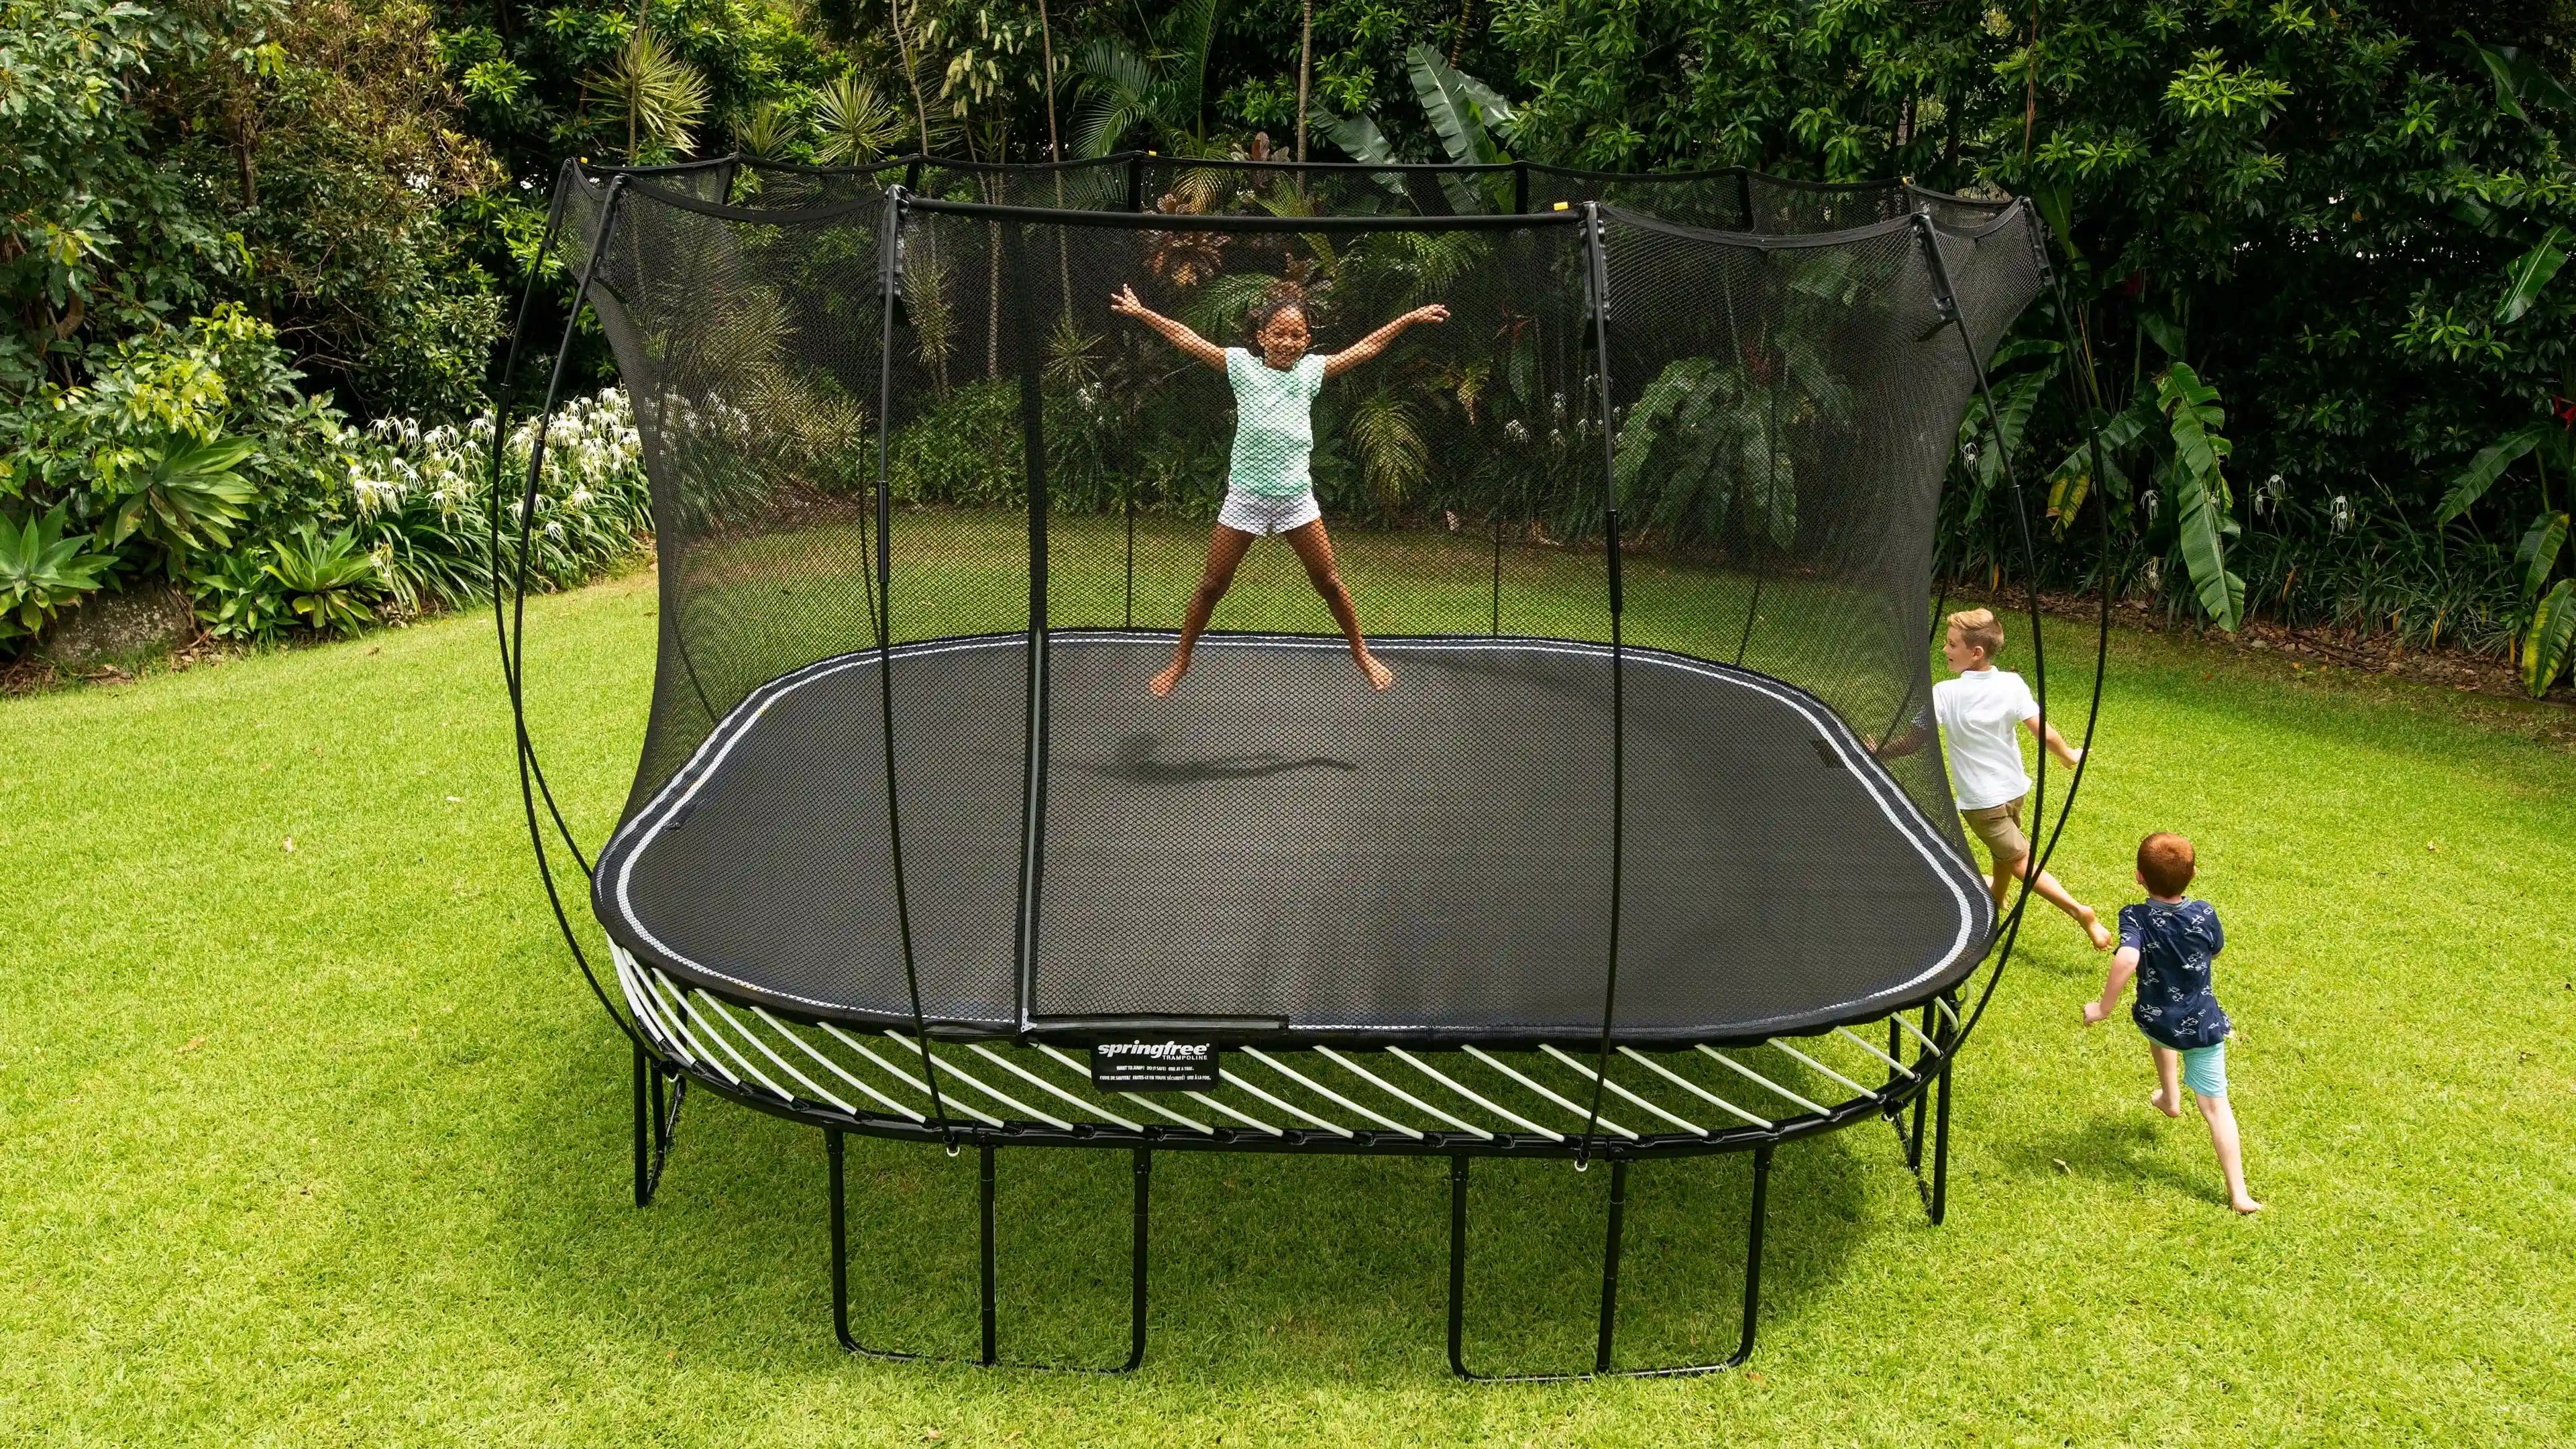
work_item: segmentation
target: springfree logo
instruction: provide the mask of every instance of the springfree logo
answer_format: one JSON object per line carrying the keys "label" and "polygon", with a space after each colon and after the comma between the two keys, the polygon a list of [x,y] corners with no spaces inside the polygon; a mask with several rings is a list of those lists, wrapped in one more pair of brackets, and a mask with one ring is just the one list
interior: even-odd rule
{"label": "springfree logo", "polygon": [[1091,1074],[1095,1087],[1126,1090],[1209,1090],[1221,1084],[1220,1050],[1212,1043],[1171,1040],[1140,1040],[1100,1043],[1091,1048]]}

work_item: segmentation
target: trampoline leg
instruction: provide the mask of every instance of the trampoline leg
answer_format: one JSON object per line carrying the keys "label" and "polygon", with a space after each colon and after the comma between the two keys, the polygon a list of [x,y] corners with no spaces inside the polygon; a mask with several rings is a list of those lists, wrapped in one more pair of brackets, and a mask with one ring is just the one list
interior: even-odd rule
{"label": "trampoline leg", "polygon": [[1760,1277],[1767,1210],[1767,1183],[1770,1172],[1773,1148],[1769,1144],[1756,1148],[1748,1233],[1742,1324],[1739,1347],[1724,1366],[1737,1367],[1748,1361],[1755,1344],[1760,1294]]}
{"label": "trampoline leg", "polygon": [[1467,1185],[1471,1159],[1465,1153],[1452,1156],[1450,1172],[1450,1244],[1447,1316],[1447,1346],[1449,1362],[1454,1374],[1463,1380],[1476,1378],[1463,1363],[1463,1311],[1465,1294]]}
{"label": "trampoline leg", "polygon": [[1621,1252],[1629,1162],[1625,1158],[1613,1161],[1602,1274],[1599,1319],[1594,1374],[1608,1374],[1611,1370],[1615,1326],[1619,1263]]}
{"label": "trampoline leg", "polygon": [[1588,1373],[1483,1375],[1472,1371],[1465,1365],[1463,1348],[1466,1287],[1467,1190],[1471,1158],[1462,1153],[1451,1156],[1450,1245],[1447,1315],[1447,1345],[1450,1367],[1458,1378],[1478,1382],[1559,1382],[1605,1377],[1676,1377],[1700,1375],[1741,1367],[1754,1349],[1760,1297],[1760,1277],[1767,1209],[1767,1189],[1774,1146],[1765,1143],[1755,1149],[1745,1272],[1741,1337],[1734,1355],[1720,1362],[1622,1370],[1612,1368],[1618,1276],[1624,1219],[1627,1160],[1613,1160],[1599,1324],[1594,1365]]}
{"label": "trampoline leg", "polygon": [[1947,1155],[1951,1110],[1951,1064],[1945,1063],[1938,1078],[1932,1178],[1928,1203],[1928,1217],[1935,1227],[1943,1223],[1946,1211],[1946,1183]]}
{"label": "trampoline leg", "polygon": [[657,1114],[648,1098],[648,1076],[658,1076],[651,1071],[642,1045],[633,1046],[633,1186],[636,1207],[643,1208],[650,1205],[652,1196],[650,1177],[650,1144],[648,1137]]}
{"label": "trampoline leg", "polygon": [[[1906,1156],[1908,1168],[1920,1176],[1923,1158],[1926,1108],[1925,1093],[1917,1092],[1913,1099],[1911,1127]],[[1913,1058],[1919,1073],[1927,1052],[1918,1049]],[[1931,1011],[1927,1006],[1925,1013],[1927,1027],[1932,1026]]]}
{"label": "trampoline leg", "polygon": [[980,1361],[987,1368],[998,1363],[997,1342],[995,1227],[995,1147],[988,1141],[979,1145],[980,1169]]}
{"label": "trampoline leg", "polygon": [[1134,1194],[1131,1233],[1131,1352],[1119,1372],[1132,1372],[1141,1365],[1146,1351],[1148,1300],[1149,1191],[1151,1176],[1151,1149],[1139,1147],[1133,1153]]}
{"label": "trampoline leg", "polygon": [[832,1306],[835,1335],[844,1349],[851,1352],[867,1352],[852,1335],[849,1327],[845,1203],[845,1172],[843,1135],[838,1129],[825,1130],[828,1171],[828,1197]]}

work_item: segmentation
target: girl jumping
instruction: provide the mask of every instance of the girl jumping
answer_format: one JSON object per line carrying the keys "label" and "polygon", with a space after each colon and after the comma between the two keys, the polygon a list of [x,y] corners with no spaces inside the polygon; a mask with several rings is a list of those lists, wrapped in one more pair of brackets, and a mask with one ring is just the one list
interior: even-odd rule
{"label": "girl jumping", "polygon": [[1156,697],[1168,696],[1188,670],[1193,648],[1255,538],[1277,535],[1288,540],[1345,635],[1356,664],[1375,689],[1385,690],[1394,676],[1367,648],[1348,590],[1340,582],[1308,467],[1312,448],[1311,404],[1325,381],[1377,356],[1411,324],[1447,321],[1447,307],[1436,303],[1409,311],[1332,356],[1313,356],[1302,294],[1291,285],[1278,288],[1250,315],[1250,331],[1260,355],[1244,348],[1219,348],[1187,325],[1147,309],[1129,285],[1111,298],[1111,311],[1135,317],[1193,360],[1226,373],[1235,395],[1238,416],[1225,500],[1210,538],[1203,574],[1190,602],[1174,659],[1150,684]]}

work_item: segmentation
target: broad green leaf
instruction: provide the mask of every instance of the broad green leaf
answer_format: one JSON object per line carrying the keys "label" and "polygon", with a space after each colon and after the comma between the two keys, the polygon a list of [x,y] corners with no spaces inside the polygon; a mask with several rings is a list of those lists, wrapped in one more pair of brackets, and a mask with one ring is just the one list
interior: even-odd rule
{"label": "broad green leaf", "polygon": [[158,471],[168,478],[207,477],[228,473],[248,458],[257,446],[253,439],[236,436],[186,444],[159,452]]}
{"label": "broad green leaf", "polygon": [[2060,185],[2040,187],[2031,192],[2032,199],[2062,251],[2071,260],[2082,260],[2075,247],[2072,234],[2071,193],[2069,188]]}
{"label": "broad green leaf", "polygon": [[2565,264],[2570,234],[2565,226],[2552,225],[2539,241],[2508,269],[2506,291],[2494,314],[2500,324],[2516,321],[2528,312],[2540,293]]}
{"label": "broad green leaf", "polygon": [[2523,568],[2522,596],[2527,599],[2538,596],[2561,552],[2569,532],[2570,516],[2566,511],[2543,513],[2528,529],[2517,550],[2516,560]]}
{"label": "broad green leaf", "polygon": [[2454,480],[2452,488],[2437,511],[2434,521],[2437,526],[2457,518],[2478,501],[2510,465],[2541,444],[2548,430],[2546,423],[2532,423],[2507,435],[2477,453],[2466,468]]}
{"label": "broad green leaf", "polygon": [[1416,44],[1407,53],[1407,65],[1416,95],[1455,165],[1478,165],[1508,159],[1488,134],[1486,117],[1469,89],[1471,83],[1427,44]]}
{"label": "broad green leaf", "polygon": [[2479,43],[2465,31],[2457,31],[2467,53],[2480,65],[2493,83],[2500,108],[2519,119],[2533,122],[2524,102],[2548,104],[2562,110],[2576,111],[2576,96],[2541,63],[2517,46],[2487,46]]}
{"label": "broad green leaf", "polygon": [[2189,366],[2176,361],[2158,380],[2158,396],[2164,410],[2175,455],[2166,475],[2176,509],[2177,535],[2200,604],[2223,629],[2233,633],[2241,621],[2244,583],[2225,568],[2223,538],[2231,532],[2227,490],[2220,461],[2233,447],[2216,429],[2225,421],[2216,390],[2201,381]]}
{"label": "broad green leaf", "polygon": [[1331,118],[1326,121],[1325,132],[1332,143],[1356,161],[1373,165],[1392,163],[1395,159],[1392,147],[1370,117],[1364,115]]}
{"label": "broad green leaf", "polygon": [[2159,314],[2146,312],[2140,314],[2139,323],[2151,341],[2169,357],[2178,361],[2184,356],[2186,335],[2182,327]]}
{"label": "broad green leaf", "polygon": [[2544,694],[2568,664],[2571,649],[2576,647],[2576,579],[2562,579],[2538,604],[2522,645],[2522,675],[2527,692],[2536,698]]}

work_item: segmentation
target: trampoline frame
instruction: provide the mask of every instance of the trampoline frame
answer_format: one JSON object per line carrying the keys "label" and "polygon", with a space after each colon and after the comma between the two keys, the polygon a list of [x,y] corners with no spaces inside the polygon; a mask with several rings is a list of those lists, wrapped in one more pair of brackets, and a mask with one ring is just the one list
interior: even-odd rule
{"label": "trampoline frame", "polygon": [[[574,927],[555,879],[544,820],[551,818],[555,833],[586,875],[593,869],[552,795],[527,726],[524,705],[525,606],[529,544],[544,459],[545,427],[560,393],[575,326],[597,278],[598,261],[629,181],[645,184],[659,200],[681,202],[649,179],[680,168],[598,169],[567,163],[567,184],[595,175],[605,177],[605,196],[553,363],[519,504],[516,576],[504,582],[501,546],[505,524],[498,483],[505,466],[513,381],[546,254],[558,237],[568,185],[558,187],[508,348],[493,433],[492,571],[494,617],[514,724],[524,810],[542,881],[559,930],[593,993],[632,1045],[634,1199],[640,1209],[655,1200],[691,1084],[749,1108],[818,1128],[825,1132],[833,1314],[836,1337],[850,1352],[909,1362],[941,1358],[999,1366],[996,1231],[996,1157],[1002,1146],[1126,1147],[1132,1156],[1129,1353],[1118,1365],[1019,1364],[1014,1366],[1116,1374],[1133,1372],[1143,1361],[1147,1338],[1151,1161],[1154,1151],[1315,1151],[1365,1155],[1446,1156],[1450,1165],[1450,1243],[1446,1326],[1449,1366],[1462,1379],[1499,1382],[1547,1382],[1608,1376],[1661,1377],[1718,1372],[1747,1362],[1756,1339],[1769,1179],[1774,1150],[1785,1141],[1837,1130],[1873,1113],[1892,1124],[1929,1220],[1937,1226],[1946,1217],[1952,1074],[1958,1053],[1978,1025],[2009,961],[2031,893],[2029,880],[2044,869],[2059,840],[2083,775],[2083,755],[2011,909],[1996,918],[1986,959],[1990,965],[1973,1007],[1964,1010],[1963,981],[1948,984],[1920,1004],[1921,1026],[1906,1019],[1912,1003],[1886,1015],[1889,1043],[1883,1052],[1842,1025],[1830,1030],[1858,1043],[1889,1069],[1885,1087],[1870,1089],[1773,1038],[1764,1040],[1856,1091],[1856,1096],[1832,1106],[1789,1092],[1703,1042],[1690,1046],[1809,1111],[1770,1120],[1715,1096],[1626,1045],[1618,1051],[1693,1094],[1748,1121],[1716,1132],[1702,1128],[1610,1077],[1617,946],[1613,940],[1601,1032],[1590,1067],[1550,1042],[1539,1049],[1590,1082],[1580,1137],[1550,1129],[1458,1089],[1463,1096],[1532,1131],[1499,1132],[1469,1123],[1458,1109],[1444,1113],[1399,1090],[1387,1089],[1441,1124],[1426,1128],[1365,1108],[1249,1047],[1252,1058],[1380,1125],[1350,1129],[1271,1094],[1264,1098],[1312,1125],[1282,1128],[1221,1107],[1245,1126],[1205,1124],[1134,1098],[1177,1125],[1146,1125],[1107,1112],[1088,1120],[1042,1112],[996,1091],[942,1058],[942,1049],[971,1051],[1067,1101],[1080,1100],[1004,1057],[985,1041],[953,1042],[926,1029],[905,921],[905,969],[912,992],[914,1036],[886,1028],[881,1033],[920,1057],[920,1075],[896,1071],[830,1021],[794,1016],[671,978],[611,944],[612,962],[625,1010],[612,1001]],[[1594,1360],[1588,1371],[1482,1374],[1469,1369],[1464,1352],[1469,1181],[1472,1162],[1478,1157],[1571,1157],[1579,1172],[1595,1157],[1608,1157],[1611,1168]],[[855,1336],[850,1323],[844,1138],[849,1133],[941,1143],[953,1158],[971,1140],[979,1157],[980,1343],[972,1358],[871,1347]],[[1734,1152],[1753,1153],[1739,1341],[1725,1360],[1625,1370],[1614,1365],[1619,1270],[1630,1166],[1648,1158]],[[1929,264],[1938,319],[1931,331],[1956,330],[1992,419],[1992,400],[1984,364],[1966,330],[1934,237],[1929,200],[1907,181],[1908,223],[1920,235]],[[825,1058],[795,1033],[799,1025],[827,1034],[930,1098],[933,1114],[918,1113]],[[2037,694],[2043,726],[2047,718],[2047,688],[2036,560],[2025,500],[2006,448],[1998,451],[2028,572]],[[1095,223],[1106,217],[1146,225],[1169,225],[1181,219],[1144,214],[1138,184],[1145,152],[1109,159],[1127,165],[1129,213],[1066,214],[964,203],[915,203],[931,209],[995,218],[1077,215]],[[744,1025],[734,1007],[754,1017],[889,1111],[866,1111],[819,1084]],[[1591,256],[1587,310],[1597,340],[1606,344],[1608,324],[1597,203],[1584,202],[1579,213]],[[2101,610],[2091,702],[2083,737],[2089,748],[2099,714],[2110,606],[2119,584],[2108,564],[2108,509],[2098,509],[2104,545]],[[1690,1131],[1642,1133],[1620,1127],[1602,1113],[1605,1092]],[[977,1121],[961,1123],[942,1090],[941,1075],[1027,1114],[1008,1118],[958,1102]],[[1613,495],[1605,522],[1614,652],[1619,650],[1620,590],[1617,499]],[[886,492],[882,482],[885,430],[879,429],[878,552],[880,573],[887,567]],[[810,1092],[782,1087],[715,1027],[726,1022],[744,1045]],[[2061,322],[2072,324],[2063,289],[2033,229],[2032,240],[2043,282],[2057,293]],[[2098,415],[2098,390],[2087,366],[2070,370],[2070,387],[2082,384],[2076,401]],[[883,282],[889,347],[895,301],[896,248],[887,247]],[[1379,1087],[1387,1085],[1329,1047],[1273,1048],[1336,1061]],[[876,633],[882,681],[884,652],[891,649],[890,601],[880,589]],[[1800,244],[1795,238],[1727,234],[1727,240],[1766,249]],[[2034,820],[2045,821],[2047,761],[2043,752],[2034,786]],[[1356,165],[1342,169],[1358,172],[1453,172],[1461,168]],[[1525,215],[1508,218],[1445,218],[1444,224],[1511,225],[1535,221]],[[883,201],[891,223],[908,203],[902,187],[891,187]],[[900,160],[909,182],[927,166],[948,164],[925,155]],[[1511,1075],[1511,1068],[1472,1045],[1455,1052]],[[1572,1112],[1574,1101],[1518,1074],[1514,1078]],[[1516,209],[1527,205],[1528,166],[1514,166]],[[886,738],[890,815],[895,809],[890,702]],[[1011,1048],[1068,1060],[1048,1042],[1022,1040]],[[1261,218],[1214,218],[1231,230],[1258,229]],[[742,158],[730,157],[704,165],[722,168],[727,187]],[[1043,489],[1032,489],[1032,516],[1043,524]],[[899,920],[904,912],[899,856],[895,874]],[[2097,477],[2102,467],[2097,429],[2091,438]],[[690,200],[686,204],[722,214],[734,209]],[[1455,1088],[1442,1074],[1413,1059],[1412,1065]],[[1607,368],[1600,369],[1604,408],[1608,406]],[[1042,603],[1030,632],[1043,636]],[[1338,168],[1291,165],[1278,170],[1330,170]],[[1315,229],[1313,219],[1296,219],[1297,229]],[[1391,1055],[1411,1060],[1415,1054],[1389,1047]],[[1613,438],[1603,429],[1605,464]],[[891,835],[900,851],[899,823]]]}

